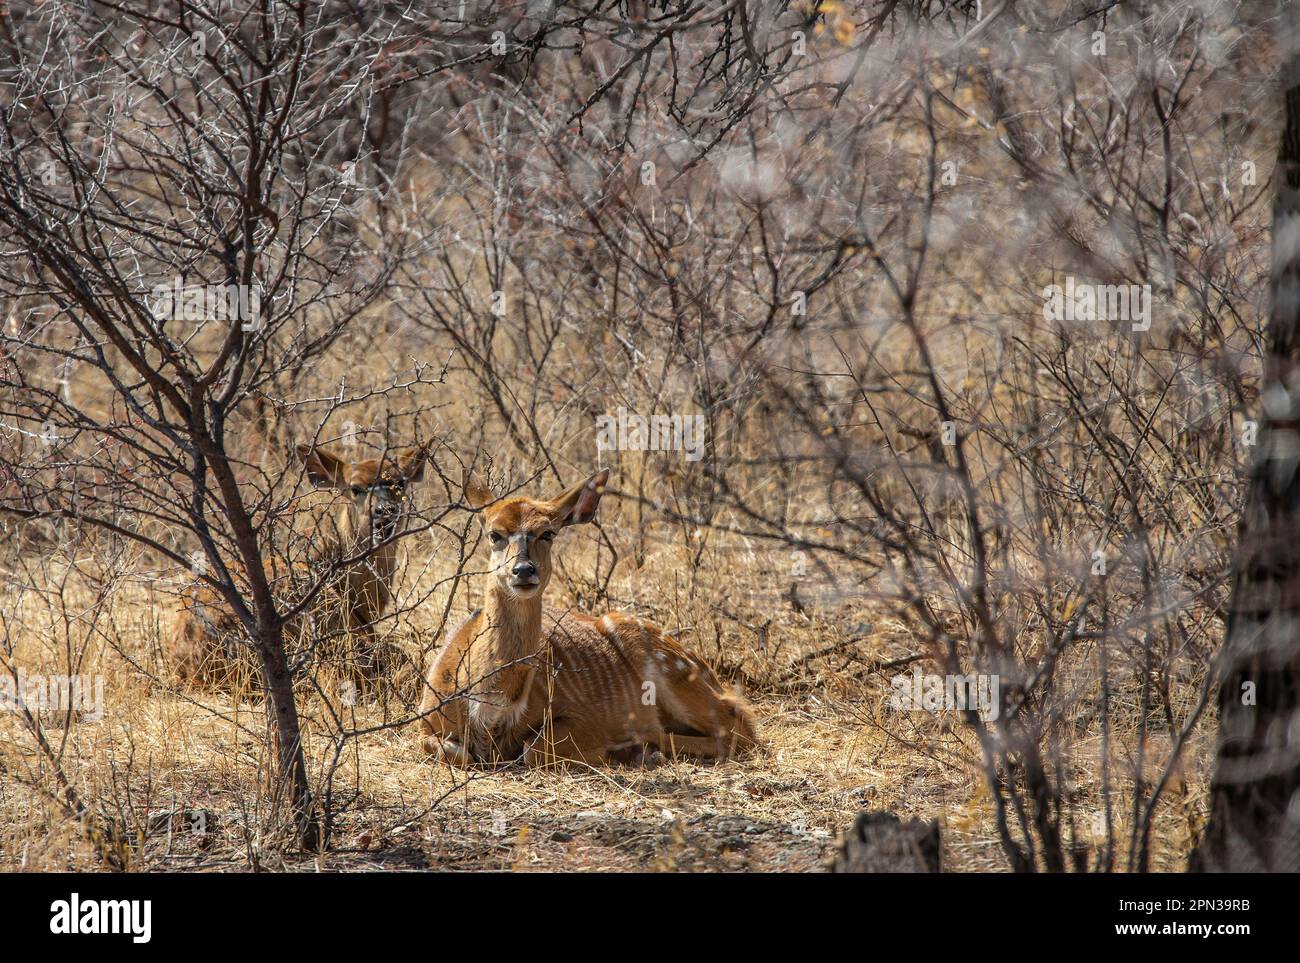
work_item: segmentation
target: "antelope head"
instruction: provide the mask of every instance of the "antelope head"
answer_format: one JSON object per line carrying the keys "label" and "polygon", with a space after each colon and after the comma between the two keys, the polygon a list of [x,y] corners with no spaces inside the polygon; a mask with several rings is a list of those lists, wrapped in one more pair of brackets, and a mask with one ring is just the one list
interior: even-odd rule
{"label": "antelope head", "polygon": [[383,459],[368,459],[356,462],[346,461],[327,448],[299,444],[296,450],[309,480],[318,488],[328,488],[352,500],[353,515],[358,523],[354,532],[359,541],[377,544],[392,537],[407,506],[407,485],[422,480],[428,453],[428,445],[392,451]]}
{"label": "antelope head", "polygon": [[530,599],[540,595],[551,577],[551,547],[556,534],[566,526],[592,522],[610,475],[609,469],[602,469],[580,483],[569,488],[551,500],[538,500],[525,497],[497,498],[486,484],[473,472],[465,472],[464,483],[466,498],[471,507],[481,511],[480,517],[487,536],[491,556],[490,570],[498,586],[509,598]]}

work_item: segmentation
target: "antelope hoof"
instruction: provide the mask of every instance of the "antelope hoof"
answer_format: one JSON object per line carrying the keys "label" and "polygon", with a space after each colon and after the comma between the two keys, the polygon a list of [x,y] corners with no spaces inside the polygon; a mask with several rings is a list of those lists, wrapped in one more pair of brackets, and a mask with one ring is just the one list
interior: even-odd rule
{"label": "antelope hoof", "polygon": [[451,738],[440,738],[434,735],[429,735],[424,738],[422,745],[425,752],[435,762],[444,762],[460,768],[469,768],[474,762],[469,754],[459,742]]}
{"label": "antelope hoof", "polygon": [[644,744],[636,748],[619,752],[611,752],[610,758],[630,767],[645,769],[652,769],[668,763],[667,757],[653,744]]}
{"label": "antelope hoof", "polygon": [[665,755],[657,747],[651,747],[642,750],[640,762],[641,767],[647,769],[656,768],[662,765],[666,765],[668,761]]}

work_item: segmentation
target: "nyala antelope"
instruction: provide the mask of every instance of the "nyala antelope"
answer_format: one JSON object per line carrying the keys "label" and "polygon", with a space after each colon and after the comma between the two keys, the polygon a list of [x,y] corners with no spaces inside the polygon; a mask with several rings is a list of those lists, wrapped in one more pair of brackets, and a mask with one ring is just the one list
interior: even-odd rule
{"label": "nyala antelope", "polygon": [[754,716],[744,701],[725,687],[711,669],[653,623],[622,613],[594,617],[542,607],[542,595],[550,579],[552,542],[563,528],[593,521],[610,472],[605,469],[547,502],[518,496],[499,500],[477,476],[467,473],[463,482],[468,503],[480,511],[490,550],[490,578],[484,606],[455,631],[431,661],[421,707],[421,744],[426,753],[462,767],[519,760],[529,768],[573,761],[590,764],[657,761],[661,754],[718,759],[758,746]]}
{"label": "nyala antelope", "polygon": [[[291,661],[309,649],[315,662],[337,657],[345,661],[345,674],[365,679],[375,674],[376,642],[373,624],[390,604],[398,550],[393,538],[406,508],[406,486],[423,478],[428,448],[421,447],[392,452],[387,458],[348,462],[327,448],[298,445],[295,450],[314,489],[296,497],[290,511],[294,560],[275,555],[267,558],[268,575],[275,581],[308,585],[335,564],[339,570],[302,615],[285,628],[286,645],[292,645]],[[174,668],[181,682],[226,689],[241,680],[255,681],[258,675],[256,659],[241,624],[215,589],[202,582],[194,595],[183,601],[170,648]]]}

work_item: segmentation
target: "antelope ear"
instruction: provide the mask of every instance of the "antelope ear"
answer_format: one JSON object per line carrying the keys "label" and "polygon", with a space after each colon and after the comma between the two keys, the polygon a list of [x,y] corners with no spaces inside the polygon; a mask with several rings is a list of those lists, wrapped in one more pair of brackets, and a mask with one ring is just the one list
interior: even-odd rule
{"label": "antelope ear", "polygon": [[561,526],[589,523],[595,518],[598,506],[610,476],[610,469],[601,469],[583,482],[567,490],[552,501],[556,514],[561,518]]}
{"label": "antelope ear", "polygon": [[468,503],[475,509],[479,509],[497,500],[497,497],[477,473],[469,469],[465,469],[462,476],[462,483]]}
{"label": "antelope ear", "polygon": [[429,445],[424,445],[408,449],[399,454],[397,460],[398,469],[402,477],[408,481],[413,482],[421,481],[424,476],[425,468],[429,453]]}
{"label": "antelope ear", "polygon": [[338,488],[345,488],[347,483],[346,475],[348,464],[324,447],[313,447],[303,444],[297,444],[296,449],[298,456],[304,464],[306,475],[314,485]]}

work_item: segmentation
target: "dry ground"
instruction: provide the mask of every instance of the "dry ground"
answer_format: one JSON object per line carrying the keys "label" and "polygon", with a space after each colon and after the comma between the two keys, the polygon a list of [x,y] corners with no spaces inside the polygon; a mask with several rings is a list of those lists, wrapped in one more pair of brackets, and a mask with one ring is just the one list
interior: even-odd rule
{"label": "dry ground", "polygon": [[[948,870],[1005,870],[973,734],[947,714],[899,713],[887,707],[890,675],[911,670],[878,666],[923,651],[906,626],[859,597],[817,602],[815,579],[797,603],[782,597],[784,553],[735,573],[734,553],[703,553],[694,587],[684,578],[686,554],[664,542],[638,571],[619,563],[610,596],[674,627],[686,627],[695,648],[729,677],[744,676],[767,744],[759,756],[710,766],[676,762],[655,769],[453,772],[423,760],[409,728],[382,729],[347,743],[332,787],[337,814],[332,851],[318,857],[286,856],[257,829],[265,824],[267,755],[261,703],[177,692],[146,673],[166,674],[159,642],[169,625],[174,578],[126,582],[80,671],[105,675],[105,717],[64,727],[51,716],[47,736],[61,750],[67,775],[83,796],[125,816],[137,833],[133,865],[141,870],[350,869],[547,870],[824,870],[837,837],[860,808],[881,808],[943,823]],[[49,773],[16,716],[2,717],[5,777],[0,783],[0,864],[10,869],[93,868],[95,861],[60,807],[32,786],[50,786]],[[1158,817],[1154,869],[1179,871],[1200,813],[1209,747],[1203,738],[1189,750],[1184,774]],[[1079,838],[1096,842],[1100,795],[1096,721],[1081,710],[1073,758]],[[411,673],[400,673],[391,686],[347,706],[330,699],[350,728],[380,727],[400,718],[415,686]],[[397,621],[392,637],[415,659],[433,638],[434,599]],[[333,750],[322,699],[305,699],[313,771],[318,778]],[[61,645],[54,632],[19,642],[20,664],[51,664]],[[547,600],[572,603],[574,586],[586,590],[574,547]],[[47,602],[29,591],[19,604],[33,630]],[[1113,760],[1120,780],[1132,748],[1131,728]],[[764,634],[732,608],[772,619]],[[1158,756],[1169,741],[1156,731],[1147,751]],[[412,582],[438,579],[424,566]],[[1123,833],[1130,816],[1115,814]]]}

